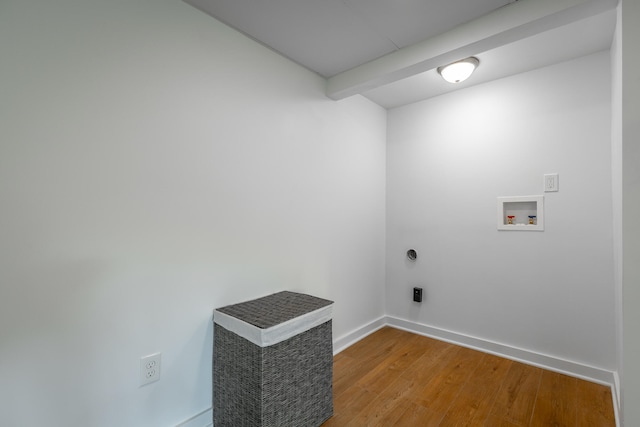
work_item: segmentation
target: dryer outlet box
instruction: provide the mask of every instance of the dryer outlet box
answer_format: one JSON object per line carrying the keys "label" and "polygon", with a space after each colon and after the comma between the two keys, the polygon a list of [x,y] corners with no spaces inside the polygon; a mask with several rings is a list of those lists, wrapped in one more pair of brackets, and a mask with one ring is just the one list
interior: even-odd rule
{"label": "dryer outlet box", "polygon": [[423,290],[422,288],[414,287],[413,290],[413,301],[416,302],[422,302],[422,298]]}

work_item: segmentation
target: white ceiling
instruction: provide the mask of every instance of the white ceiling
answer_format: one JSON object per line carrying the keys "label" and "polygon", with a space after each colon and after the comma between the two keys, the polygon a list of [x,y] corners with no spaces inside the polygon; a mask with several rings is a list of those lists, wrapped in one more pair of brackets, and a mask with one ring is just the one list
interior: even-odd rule
{"label": "white ceiling", "polygon": [[515,0],[282,0],[185,0],[186,2],[325,77],[330,77],[391,52],[437,35],[489,12]]}
{"label": "white ceiling", "polygon": [[434,69],[361,93],[366,97],[386,108],[392,108],[415,102],[455,90],[461,89],[485,82],[539,68],[610,48],[616,21],[615,12],[613,10],[585,19],[480,53],[474,54],[480,61],[480,65],[469,80],[456,84],[446,83]]}
{"label": "white ceiling", "polygon": [[[296,62],[328,79],[328,96],[338,99],[358,93],[387,108],[396,107],[483,82],[552,64],[608,48],[612,40],[615,24],[614,7],[618,0],[520,0],[516,3],[511,0],[183,0],[188,3]],[[444,82],[435,71],[436,66],[470,55],[478,57],[482,64],[467,82],[455,85]]]}

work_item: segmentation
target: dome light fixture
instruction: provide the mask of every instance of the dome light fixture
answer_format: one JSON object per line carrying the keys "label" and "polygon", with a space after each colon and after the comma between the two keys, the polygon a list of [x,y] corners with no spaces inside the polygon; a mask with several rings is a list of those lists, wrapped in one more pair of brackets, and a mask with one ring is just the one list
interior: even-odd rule
{"label": "dome light fixture", "polygon": [[479,60],[475,57],[469,57],[444,66],[438,67],[437,70],[444,80],[451,83],[459,83],[470,77],[479,64]]}

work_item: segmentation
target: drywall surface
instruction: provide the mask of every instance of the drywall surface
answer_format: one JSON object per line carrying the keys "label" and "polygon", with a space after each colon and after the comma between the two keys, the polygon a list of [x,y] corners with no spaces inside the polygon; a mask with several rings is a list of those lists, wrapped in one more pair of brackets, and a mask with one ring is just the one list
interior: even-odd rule
{"label": "drywall surface", "polygon": [[[31,1],[7,0],[0,5],[0,201],[0,426],[167,426],[176,424],[211,406],[212,309],[287,289],[334,300],[334,338],[343,335],[384,315],[385,151],[386,111],[360,96],[337,103],[324,97],[324,80],[266,49],[184,3],[173,0],[106,1],[88,0]],[[161,381],[139,388],[139,357],[162,351]]]}
{"label": "drywall surface", "polygon": [[[616,344],[618,379],[618,384],[616,384],[617,401],[620,410],[621,400],[621,389],[620,378],[624,377],[623,348],[623,240],[622,191],[623,187],[622,180],[622,164],[623,160],[622,153],[622,41],[621,5],[616,9],[617,23],[610,52],[611,56],[612,100],[612,185],[613,207],[613,234],[615,301],[616,331]],[[617,413],[622,415],[622,410]]]}
{"label": "drywall surface", "polygon": [[[611,140],[611,85],[609,53],[604,52],[455,92],[388,112],[387,187],[387,314],[434,327],[602,369],[616,370],[612,230]],[[498,231],[496,227],[497,196],[524,196],[545,195],[545,231]],[[543,193],[543,174],[559,173],[559,192]],[[412,302],[412,287],[424,287],[424,303]],[[410,247],[418,250],[417,262],[407,261],[405,254]]]}
{"label": "drywall surface", "polygon": [[640,53],[637,48],[640,32],[637,23],[640,18],[640,4],[633,0],[621,0],[622,41],[622,199],[623,283],[623,374],[622,380],[623,398],[623,416],[624,426],[630,427],[640,425],[640,366],[637,362],[640,355],[640,314],[638,308],[640,301],[640,226],[638,222],[640,215],[640,125],[638,114],[640,110],[640,77],[637,72],[640,65]]}

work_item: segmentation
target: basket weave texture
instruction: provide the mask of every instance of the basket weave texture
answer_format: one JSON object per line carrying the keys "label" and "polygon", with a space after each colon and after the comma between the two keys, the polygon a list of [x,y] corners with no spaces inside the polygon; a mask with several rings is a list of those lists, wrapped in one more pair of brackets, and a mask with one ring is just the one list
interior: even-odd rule
{"label": "basket weave texture", "polygon": [[[332,334],[332,321],[329,321],[271,346],[261,347],[219,325],[214,323],[213,372],[213,415],[215,427],[257,427],[317,427],[333,415],[332,381],[333,361]],[[281,292],[262,298],[221,308],[217,310],[263,329],[277,325],[328,305],[333,302],[308,295],[289,292]]]}

